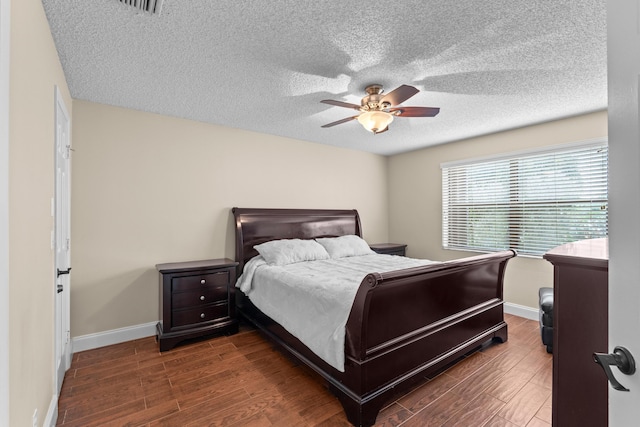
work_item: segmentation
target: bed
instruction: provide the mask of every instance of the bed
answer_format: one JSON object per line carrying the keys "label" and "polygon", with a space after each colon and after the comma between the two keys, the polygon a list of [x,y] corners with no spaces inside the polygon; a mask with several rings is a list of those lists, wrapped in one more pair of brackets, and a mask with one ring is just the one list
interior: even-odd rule
{"label": "bed", "polygon": [[[344,331],[344,365],[341,371],[312,351],[277,322],[257,308],[241,290],[236,289],[237,312],[296,359],[307,365],[325,380],[329,389],[341,402],[348,420],[356,426],[372,426],[380,409],[394,397],[426,379],[434,376],[463,357],[492,341],[503,342],[507,341],[507,328],[503,314],[503,279],[508,260],[517,254],[513,251],[503,251],[383,273],[372,272],[366,275],[356,290]],[[360,218],[356,210],[259,209],[247,208],[233,208],[239,278],[248,262],[258,255],[254,246],[271,241],[285,239],[313,239],[355,235],[362,237]]]}

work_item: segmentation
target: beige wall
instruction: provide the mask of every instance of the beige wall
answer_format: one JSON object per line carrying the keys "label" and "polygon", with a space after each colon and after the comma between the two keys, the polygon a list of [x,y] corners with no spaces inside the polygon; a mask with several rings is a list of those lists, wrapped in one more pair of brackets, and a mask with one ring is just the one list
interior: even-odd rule
{"label": "beige wall", "polygon": [[[409,256],[440,260],[452,259],[473,254],[442,249],[442,237],[441,163],[551,145],[588,140],[607,136],[607,115],[605,111],[585,115],[438,146],[394,156],[389,159],[389,185],[390,221],[389,236],[392,241],[407,243]],[[548,262],[539,258],[519,257],[510,261],[505,280],[505,301],[537,309],[537,292],[539,287],[553,284],[552,267]]]}
{"label": "beige wall", "polygon": [[[264,207],[357,208],[361,214],[366,239],[370,242],[394,241],[408,243],[410,256],[442,260],[471,254],[441,249],[441,190],[440,163],[450,161],[606,136],[606,112],[601,112],[439,146],[387,158],[354,151],[75,100],[73,134],[75,150],[73,160],[72,237],[74,274],[72,278],[72,337],[152,322],[158,319],[158,290],[155,263],[234,256],[233,230],[230,212],[232,206]],[[545,260],[521,257],[510,263],[505,284],[505,297],[508,302],[536,308],[538,286],[552,284],[552,268]]]}
{"label": "beige wall", "polygon": [[230,210],[233,206],[249,207],[320,208],[356,208],[361,214],[365,239],[371,242],[387,241],[388,233],[386,157],[376,155],[114,107],[74,100],[73,133],[72,226],[72,254],[71,335],[75,337],[158,320],[158,280],[154,265],[158,263],[225,257],[234,258],[235,245]]}
{"label": "beige wall", "polygon": [[11,1],[10,103],[9,188],[9,247],[10,365],[10,426],[30,426],[34,409],[38,410],[40,425],[44,420],[54,393],[53,379],[54,339],[54,257],[50,241],[53,224],[50,201],[54,194],[54,86],[58,84],[69,111],[71,107],[71,99],[40,0]]}

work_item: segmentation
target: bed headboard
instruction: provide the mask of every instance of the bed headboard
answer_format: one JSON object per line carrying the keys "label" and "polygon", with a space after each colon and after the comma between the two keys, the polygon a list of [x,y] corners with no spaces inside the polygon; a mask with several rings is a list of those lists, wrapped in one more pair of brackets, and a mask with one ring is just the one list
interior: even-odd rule
{"label": "bed headboard", "polygon": [[352,234],[362,236],[360,219],[357,210],[326,210],[242,208],[234,207],[232,211],[234,215],[236,227],[236,259],[239,263],[238,272],[241,273],[245,262],[258,254],[253,246],[270,240],[299,238],[300,239],[311,239],[319,237],[333,237]]}

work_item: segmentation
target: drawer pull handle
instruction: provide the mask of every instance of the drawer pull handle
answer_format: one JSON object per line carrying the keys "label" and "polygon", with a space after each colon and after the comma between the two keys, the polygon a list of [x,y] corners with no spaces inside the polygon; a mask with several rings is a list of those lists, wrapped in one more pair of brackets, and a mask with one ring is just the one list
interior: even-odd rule
{"label": "drawer pull handle", "polygon": [[203,296],[200,296],[200,300],[203,301],[205,300],[205,296],[201,295]]}
{"label": "drawer pull handle", "polygon": [[203,279],[199,282],[204,285],[205,284],[205,280]]}
{"label": "drawer pull handle", "polygon": [[205,314],[203,313],[202,312],[200,316],[203,320],[205,318]]}

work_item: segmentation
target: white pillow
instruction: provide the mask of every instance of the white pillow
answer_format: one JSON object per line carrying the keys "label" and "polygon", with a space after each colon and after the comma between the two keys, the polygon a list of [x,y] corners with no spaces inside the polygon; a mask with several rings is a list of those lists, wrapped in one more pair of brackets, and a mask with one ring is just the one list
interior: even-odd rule
{"label": "white pillow", "polygon": [[329,255],[323,246],[313,240],[291,239],[284,239],[266,242],[253,247],[264,257],[267,264],[281,266],[304,261],[308,261],[330,259]]}
{"label": "white pillow", "polygon": [[315,240],[324,247],[332,259],[354,256],[367,255],[375,253],[363,239],[356,235],[345,235],[340,237],[328,238],[319,238]]}

